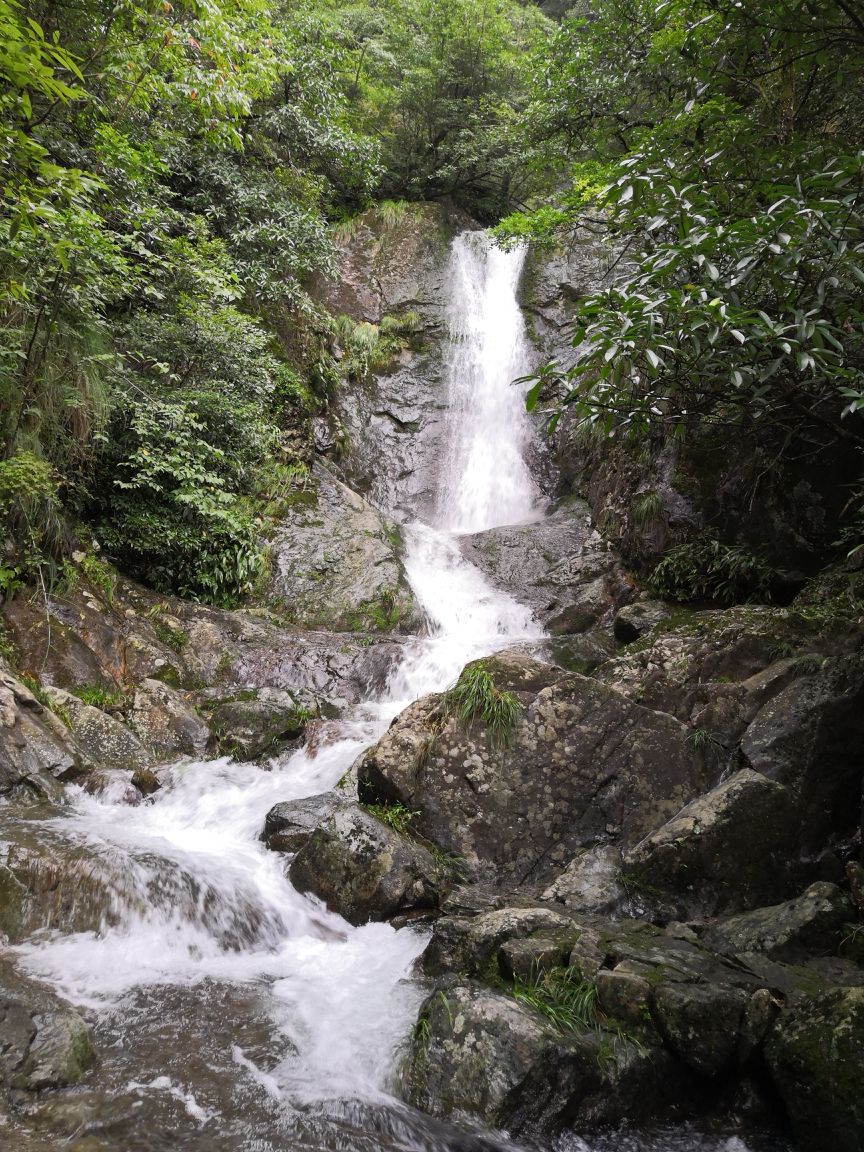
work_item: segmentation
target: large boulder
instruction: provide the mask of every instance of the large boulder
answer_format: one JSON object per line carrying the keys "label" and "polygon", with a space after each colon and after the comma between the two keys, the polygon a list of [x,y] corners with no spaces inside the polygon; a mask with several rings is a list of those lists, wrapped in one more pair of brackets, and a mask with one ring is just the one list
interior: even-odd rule
{"label": "large boulder", "polygon": [[57,793],[55,778],[64,778],[78,773],[82,767],[81,757],[61,719],[41,703],[25,685],[8,672],[0,668],[0,794],[8,793],[22,784],[42,794],[52,795]]}
{"label": "large boulder", "polygon": [[627,902],[628,893],[622,879],[623,863],[621,852],[615,847],[608,845],[600,845],[577,856],[543,894],[543,899],[557,901],[576,911],[613,914],[620,910]]}
{"label": "large boulder", "polygon": [[742,737],[741,750],[751,768],[787,786],[796,799],[801,823],[801,839],[805,847],[820,846],[828,835],[839,831],[850,835],[860,824],[863,769],[861,749],[864,744],[864,655],[861,651],[830,656],[814,662],[814,671],[789,683],[761,707]]}
{"label": "large boulder", "polygon": [[[324,793],[320,799],[320,817],[315,828],[302,844],[289,869],[290,879],[299,891],[317,896],[331,909],[353,924],[361,924],[371,920],[387,920],[398,914],[436,907],[441,892],[449,884],[446,868],[426,848],[404,836],[356,803]],[[301,801],[303,815],[297,818],[304,819],[309,804]],[[283,806],[281,818],[284,822],[287,815]]]}
{"label": "large boulder", "polygon": [[495,528],[460,539],[460,547],[467,558],[485,573],[493,584],[513,594],[519,601],[528,605],[545,630],[554,634],[578,633],[587,630],[606,618],[635,594],[633,583],[626,575],[615,552],[593,527],[588,507],[582,501],[572,499],[536,522]]}
{"label": "large boulder", "polygon": [[149,766],[154,762],[153,754],[130,729],[115,716],[98,707],[86,703],[73,694],[62,689],[48,687],[46,693],[58,713],[67,723],[76,747],[87,765],[107,769],[128,769],[135,770]]}
{"label": "large boulder", "polygon": [[417,630],[420,619],[398,555],[398,533],[361,497],[336,479],[327,469],[317,465],[313,474],[313,486],[289,509],[271,544],[273,571],[269,595],[294,624],[307,628],[325,627],[332,631],[391,632]]}
{"label": "large boulder", "polygon": [[4,967],[0,971],[0,1071],[5,1087],[34,1092],[80,1082],[93,1062],[94,1054],[89,1029],[81,1017],[49,992]]}
{"label": "large boulder", "polygon": [[289,692],[283,689],[264,688],[258,689],[210,690],[197,696],[198,708],[205,716],[210,729],[208,752],[219,754],[229,754],[240,761],[251,761],[274,755],[302,735],[309,720],[319,715],[319,703],[312,694],[302,691]]}
{"label": "large boulder", "polygon": [[754,907],[787,894],[788,879],[787,864],[795,838],[794,808],[786,788],[748,769],[740,771],[690,804],[627,853],[623,868],[643,890],[658,889],[677,898],[690,912],[709,915]]}
{"label": "large boulder", "polygon": [[510,995],[462,981],[437,989],[421,1007],[406,1075],[406,1095],[412,1104],[436,1115],[468,1116],[507,1130],[512,1134],[553,1133],[567,1127],[581,1131],[627,1120],[643,1120],[662,1115],[676,1095],[685,1096],[692,1077],[662,1046],[644,1035],[637,1040],[586,1022],[584,1028],[560,1030],[536,1010]]}
{"label": "large boulder", "polygon": [[688,741],[686,728],[673,717],[644,708],[608,686],[516,654],[502,654],[479,664],[499,692],[510,692],[521,707],[506,740],[494,743],[479,719],[466,728],[448,706],[449,697],[429,696],[410,706],[359,763],[359,794],[368,802],[397,802],[418,813],[416,828],[446,852],[462,858],[465,868],[476,876],[511,884],[549,884],[579,850],[600,840],[632,845],[698,795],[711,781],[705,757]]}
{"label": "large boulder", "polygon": [[135,689],[131,704],[126,713],[130,727],[155,758],[162,761],[186,755],[202,759],[206,751],[209,735],[208,727],[198,714],[190,695],[154,679],[145,679]]}
{"label": "large boulder", "polygon": [[864,1145],[864,988],[856,987],[831,991],[819,996],[801,999],[781,1013],[766,1046],[766,1061],[771,1077],[786,1108],[797,1143],[803,1152],[859,1152]]}
{"label": "large boulder", "polygon": [[711,947],[730,955],[763,954],[774,960],[796,959],[809,954],[822,955],[835,952],[848,925],[855,917],[851,901],[837,886],[829,882],[816,882],[796,898],[777,905],[761,908],[734,916],[714,924],[706,935],[706,940]]}

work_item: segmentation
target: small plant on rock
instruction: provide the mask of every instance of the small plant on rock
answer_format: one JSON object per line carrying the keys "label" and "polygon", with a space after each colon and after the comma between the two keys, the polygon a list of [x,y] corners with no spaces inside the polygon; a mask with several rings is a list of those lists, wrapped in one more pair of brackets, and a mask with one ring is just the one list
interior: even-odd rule
{"label": "small plant on rock", "polygon": [[465,668],[454,686],[447,691],[444,698],[445,713],[455,716],[465,728],[478,721],[485,727],[490,745],[495,748],[503,748],[509,744],[523,707],[514,694],[497,688],[487,667],[483,661],[476,661]]}
{"label": "small plant on rock", "polygon": [[544,1016],[561,1032],[583,1031],[596,1025],[596,1005],[597,989],[593,982],[582,980],[574,968],[551,968],[532,981],[514,977],[512,992],[514,997]]}

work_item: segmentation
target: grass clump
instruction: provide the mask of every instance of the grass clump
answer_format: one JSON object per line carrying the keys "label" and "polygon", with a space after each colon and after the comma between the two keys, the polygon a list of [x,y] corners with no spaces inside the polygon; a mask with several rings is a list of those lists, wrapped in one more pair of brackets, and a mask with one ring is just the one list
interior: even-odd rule
{"label": "grass clump", "polygon": [[369,813],[401,835],[410,834],[412,822],[420,813],[409,809],[401,803],[370,804],[365,807]]}
{"label": "grass clump", "polygon": [[596,1008],[597,988],[593,982],[582,980],[574,968],[552,968],[530,982],[517,977],[513,979],[512,996],[544,1016],[560,1032],[584,1031],[596,1026]]}
{"label": "grass clump", "polygon": [[486,664],[482,661],[476,661],[465,668],[454,686],[444,694],[444,713],[455,716],[465,729],[477,721],[485,727],[489,743],[494,748],[508,747],[523,707],[514,694],[497,688]]}
{"label": "grass clump", "polygon": [[634,524],[640,527],[645,527],[652,523],[660,517],[663,509],[663,503],[661,495],[655,491],[649,491],[635,498],[632,505],[632,517]]}
{"label": "grass clump", "polygon": [[89,684],[70,689],[71,693],[87,705],[98,708],[103,711],[108,711],[116,707],[122,701],[122,694],[118,692],[109,690],[97,684]]}
{"label": "grass clump", "polygon": [[118,578],[117,572],[106,562],[93,554],[89,553],[84,555],[80,562],[80,571],[89,584],[100,594],[109,606],[113,604]]}

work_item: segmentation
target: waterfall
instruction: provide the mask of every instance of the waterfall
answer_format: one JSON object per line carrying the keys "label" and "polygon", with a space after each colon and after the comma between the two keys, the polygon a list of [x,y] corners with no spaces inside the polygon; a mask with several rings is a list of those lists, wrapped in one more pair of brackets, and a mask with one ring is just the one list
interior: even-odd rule
{"label": "waterfall", "polygon": [[[178,765],[151,803],[130,809],[109,794],[94,797],[70,788],[71,814],[51,827],[98,852],[125,880],[103,931],[36,939],[17,949],[22,966],[97,1013],[123,1046],[141,1044],[151,1063],[144,1071],[115,1054],[102,1072],[113,1092],[181,1099],[194,1123],[229,1128],[236,1152],[290,1146],[261,1139],[259,1128],[314,1125],[296,1147],[381,1148],[447,1147],[428,1136],[430,1120],[409,1114],[387,1091],[396,1051],[409,1032],[424,993],[409,977],[413,962],[425,945],[425,934],[374,923],[355,929],[291,887],[281,857],[264,849],[257,838],[270,805],[333,788],[363,749],[378,738],[396,714],[420,694],[446,689],[467,661],[538,633],[529,610],[490,584],[460,553],[457,534],[526,520],[538,512],[539,496],[523,458],[530,431],[514,379],[530,367],[524,326],[515,295],[524,254],[499,252],[481,232],[456,238],[450,263],[448,385],[450,416],[442,459],[436,524],[406,524],[406,573],[430,621],[430,635],[415,638],[382,699],[360,706],[351,717],[333,721],[317,755],[302,749],[273,763],[270,769],[222,760]],[[212,988],[225,1000],[256,1004],[273,1045],[232,1035],[228,1044],[209,1039]],[[195,1081],[181,1057],[167,1075],[162,1035],[167,1028],[171,1050],[188,1051],[191,1069],[203,1044],[212,1085]],[[416,1135],[369,1142],[368,1134],[385,1117]],[[199,1018],[206,1021],[202,1040],[192,1025]]]}
{"label": "waterfall", "polygon": [[439,488],[438,524],[454,532],[476,532],[500,525],[517,523],[531,518],[538,510],[539,494],[523,455],[530,433],[521,390],[511,383],[531,370],[531,362],[524,321],[515,296],[526,250],[505,252],[495,247],[484,232],[465,232],[454,241],[450,263],[451,292],[448,310],[449,352],[447,359],[448,407],[445,442],[445,463]]}

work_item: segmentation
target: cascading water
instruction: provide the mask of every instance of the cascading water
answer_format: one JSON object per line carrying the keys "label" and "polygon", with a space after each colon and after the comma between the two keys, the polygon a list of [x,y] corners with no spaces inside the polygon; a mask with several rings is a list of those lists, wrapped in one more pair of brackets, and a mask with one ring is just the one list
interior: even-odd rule
{"label": "cascading water", "polygon": [[445,466],[439,487],[438,526],[456,532],[473,532],[529,519],[537,512],[541,498],[523,456],[530,432],[521,390],[511,384],[533,366],[523,318],[515,296],[525,256],[524,248],[507,253],[493,246],[485,233],[465,232],[454,241],[451,258],[451,296],[448,309],[448,324],[451,335],[447,367],[449,387]]}
{"label": "cascading water", "polygon": [[101,1103],[89,1103],[82,1126],[95,1134],[87,1149],[149,1152],[169,1146],[196,1152],[278,1152],[333,1148],[353,1152],[463,1148],[451,1129],[407,1109],[392,1094],[391,1074],[424,993],[409,974],[427,939],[423,932],[374,923],[355,929],[291,887],[279,855],[267,852],[256,838],[273,803],[332,789],[359,753],[418,695],[447,688],[468,660],[538,633],[530,611],[490,585],[459,553],[457,534],[527,520],[538,514],[540,498],[523,458],[529,433],[519,391],[510,382],[530,367],[523,323],[514,295],[524,256],[495,250],[483,233],[458,236],[452,249],[449,374],[450,423],[435,525],[407,525],[405,570],[430,622],[430,635],[411,644],[382,699],[358,708],[353,718],[332,723],[317,752],[302,749],[264,768],[222,760],[178,765],[151,803],[131,808],[109,792],[95,798],[71,787],[69,816],[49,821],[50,831],[92,851],[118,879],[102,931],[41,936],[16,949],[21,966],[96,1013]]}

